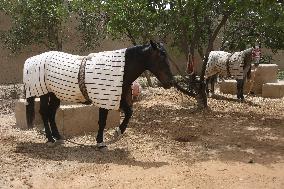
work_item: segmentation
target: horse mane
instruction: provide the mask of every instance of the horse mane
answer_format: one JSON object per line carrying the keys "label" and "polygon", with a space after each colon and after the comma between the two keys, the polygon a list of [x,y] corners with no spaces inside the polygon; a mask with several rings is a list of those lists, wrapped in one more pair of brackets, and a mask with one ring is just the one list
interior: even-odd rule
{"label": "horse mane", "polygon": [[146,52],[146,48],[150,45],[135,45],[137,46],[128,47],[126,50],[126,52],[130,52],[135,54],[138,53],[136,54],[144,53],[145,50]]}
{"label": "horse mane", "polygon": [[253,49],[252,47],[247,49],[246,49],[242,51],[245,56],[246,56],[250,53],[252,53]]}

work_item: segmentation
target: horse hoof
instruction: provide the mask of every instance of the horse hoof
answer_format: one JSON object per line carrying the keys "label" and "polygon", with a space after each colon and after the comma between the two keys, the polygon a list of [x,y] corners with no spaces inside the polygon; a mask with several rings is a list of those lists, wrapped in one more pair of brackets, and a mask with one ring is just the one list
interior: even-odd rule
{"label": "horse hoof", "polygon": [[108,148],[107,146],[102,146],[104,147],[96,147],[97,149],[97,151],[104,152],[105,152],[109,149]]}
{"label": "horse hoof", "polygon": [[97,143],[97,147],[99,148],[103,148],[108,146],[103,142],[99,143]]}
{"label": "horse hoof", "polygon": [[47,141],[46,143],[48,147],[52,147],[55,146],[55,141],[49,141],[51,140]]}
{"label": "horse hoof", "polygon": [[55,143],[60,145],[65,143],[63,139],[59,139],[55,141]]}
{"label": "horse hoof", "polygon": [[121,136],[122,135],[121,131],[119,127],[115,128],[115,130],[113,136],[115,138],[117,138]]}
{"label": "horse hoof", "polygon": [[107,149],[107,145],[103,142],[101,143],[97,143],[96,148],[97,150],[102,151],[106,151]]}
{"label": "horse hoof", "polygon": [[116,127],[113,135],[113,139],[112,142],[116,142],[120,140],[122,138],[122,134],[120,129],[118,126],[117,129]]}

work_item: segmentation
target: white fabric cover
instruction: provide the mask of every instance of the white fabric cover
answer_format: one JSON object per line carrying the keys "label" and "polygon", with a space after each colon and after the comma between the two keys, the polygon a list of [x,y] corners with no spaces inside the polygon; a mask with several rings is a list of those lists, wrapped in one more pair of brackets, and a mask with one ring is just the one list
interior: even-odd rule
{"label": "white fabric cover", "polygon": [[[23,81],[25,85],[26,93],[26,98],[36,96],[38,97],[52,91],[60,100],[72,102],[85,102],[86,100],[83,96],[79,88],[78,77],[79,70],[82,60],[81,56],[55,51],[50,51],[30,58],[25,61],[23,73]],[[121,96],[125,61],[125,49],[120,49],[122,50],[99,52],[101,53],[93,53],[87,56],[87,59],[85,71],[85,83],[89,97],[93,102],[93,104],[99,107],[109,109],[119,109]]]}
{"label": "white fabric cover", "polygon": [[249,68],[248,66],[244,71],[244,59],[246,54],[251,52],[252,48],[239,52],[231,53],[230,53],[223,51],[211,51],[209,55],[207,65],[206,64],[205,78],[207,78],[213,75],[218,74],[221,76],[228,76],[227,69],[227,65],[226,65],[229,58],[229,71],[232,78],[237,79],[243,79],[244,77],[244,73],[248,73],[247,72]]}

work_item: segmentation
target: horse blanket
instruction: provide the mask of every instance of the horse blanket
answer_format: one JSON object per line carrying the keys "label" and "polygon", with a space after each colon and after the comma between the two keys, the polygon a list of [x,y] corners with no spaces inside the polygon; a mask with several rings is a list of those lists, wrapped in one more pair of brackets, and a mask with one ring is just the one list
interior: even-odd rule
{"label": "horse blanket", "polygon": [[218,74],[221,76],[233,77],[235,79],[243,79],[250,68],[250,63],[246,65],[245,64],[245,58],[248,54],[252,52],[253,48],[250,48],[240,52],[230,53],[223,51],[211,51],[209,55],[208,60],[206,67],[205,74],[205,78],[207,78],[216,74]]}
{"label": "horse blanket", "polygon": [[84,58],[83,57],[62,52],[54,51],[47,52],[31,57],[25,61],[23,73],[23,80],[26,92],[26,98],[37,96],[37,97],[52,92],[61,100],[82,103],[86,101],[86,100],[79,87],[79,71],[83,60],[86,61],[84,69],[85,77],[84,84],[89,98],[95,106],[103,108],[116,110],[119,109],[122,89],[125,61],[125,53],[126,49],[120,49],[122,50],[100,52],[98,53],[93,53]]}

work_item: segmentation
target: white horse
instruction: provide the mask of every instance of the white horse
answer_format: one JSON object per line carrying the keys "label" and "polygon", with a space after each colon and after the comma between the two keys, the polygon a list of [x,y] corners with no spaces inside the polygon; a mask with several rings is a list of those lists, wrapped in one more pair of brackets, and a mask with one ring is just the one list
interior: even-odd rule
{"label": "white horse", "polygon": [[222,77],[232,78],[237,80],[237,98],[241,100],[244,100],[243,92],[244,82],[247,78],[250,78],[251,70],[251,64],[256,61],[255,57],[253,56],[254,50],[254,48],[251,48],[238,52],[231,53],[223,51],[211,51],[209,55],[208,61],[206,67],[205,73],[206,85],[206,89],[207,93],[209,93],[208,84],[210,81],[213,94],[214,92],[214,82],[216,78],[215,76],[218,75]]}

